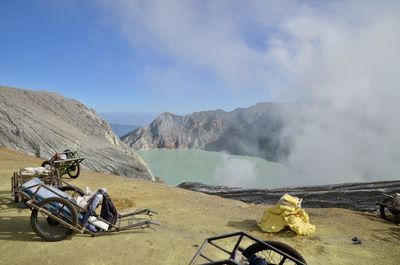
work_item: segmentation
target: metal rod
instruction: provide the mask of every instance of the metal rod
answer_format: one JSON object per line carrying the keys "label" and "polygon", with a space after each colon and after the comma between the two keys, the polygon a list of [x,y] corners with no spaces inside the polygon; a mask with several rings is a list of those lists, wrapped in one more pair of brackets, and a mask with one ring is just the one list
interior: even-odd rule
{"label": "metal rod", "polygon": [[143,226],[148,227],[152,224],[153,225],[160,225],[159,223],[151,221],[143,221],[138,223],[127,225],[128,226],[118,227],[117,226],[116,231],[122,231],[127,230],[133,228],[138,228]]}
{"label": "metal rod", "polygon": [[236,265],[241,265],[235,261],[234,261],[230,259],[227,260],[215,261],[210,263],[200,264],[203,265],[227,265],[231,264]]}
{"label": "metal rod", "polygon": [[83,158],[70,158],[72,159],[56,160],[52,163],[57,164],[71,162],[75,162],[79,163],[83,161],[85,159]]}
{"label": "metal rod", "polygon": [[134,211],[134,212],[122,215],[121,214],[121,219],[124,218],[145,213],[148,215],[152,213],[158,214],[158,213],[150,209],[138,209]]}
{"label": "metal rod", "polygon": [[231,255],[231,252],[214,243],[211,241],[210,240],[209,244],[215,247],[228,254]]}
{"label": "metal rod", "polygon": [[236,256],[236,251],[238,248],[243,238],[244,234],[241,234],[232,251],[230,258],[234,260],[235,260]]}
{"label": "metal rod", "polygon": [[201,257],[209,261],[210,262],[215,262],[203,254],[200,254],[200,258]]}
{"label": "metal rod", "polygon": [[193,265],[194,263],[201,254],[203,250],[209,241],[207,238],[206,240],[204,240],[202,244],[198,250],[195,255],[190,262],[189,265]]}

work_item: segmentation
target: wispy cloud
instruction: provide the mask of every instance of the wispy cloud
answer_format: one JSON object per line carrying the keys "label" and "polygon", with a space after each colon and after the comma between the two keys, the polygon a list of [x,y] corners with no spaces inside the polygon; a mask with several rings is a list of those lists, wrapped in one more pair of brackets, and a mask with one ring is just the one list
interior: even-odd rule
{"label": "wispy cloud", "polygon": [[[119,28],[131,46],[155,60],[149,62],[153,66],[146,69],[146,78],[150,76],[161,76],[161,81],[164,85],[166,81],[162,72],[183,73],[179,76],[172,74],[170,90],[174,87],[188,89],[187,85],[181,85],[198,79],[199,75],[207,73],[207,80],[212,79],[217,84],[213,89],[228,89],[233,93],[244,94],[252,91],[262,96],[261,100],[268,99],[269,90],[282,86],[284,80],[279,79],[275,68],[271,66],[268,56],[269,40],[275,29],[275,25],[279,19],[277,13],[285,15],[283,5],[270,2],[254,1],[149,1],[103,1],[105,5],[118,19]],[[183,82],[178,82],[178,77]]]}

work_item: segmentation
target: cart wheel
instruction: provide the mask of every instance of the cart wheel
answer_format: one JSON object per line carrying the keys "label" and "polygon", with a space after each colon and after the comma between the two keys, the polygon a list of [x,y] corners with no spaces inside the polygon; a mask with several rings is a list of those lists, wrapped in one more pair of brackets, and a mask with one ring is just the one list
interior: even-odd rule
{"label": "cart wheel", "polygon": [[80,172],[80,164],[78,163],[76,163],[72,165],[67,169],[67,174],[68,174],[70,178],[76,179],[79,176]]}
{"label": "cart wheel", "polygon": [[266,243],[279,250],[298,260],[300,262],[295,262],[282,255],[275,251],[270,247],[260,243],[255,243],[251,245],[243,251],[243,255],[248,259],[249,265],[260,264],[266,264],[264,265],[271,264],[306,264],[306,262],[299,252],[287,245],[283,243],[274,241],[265,241]]}
{"label": "cart wheel", "polygon": [[75,197],[76,195],[83,196],[85,195],[84,191],[77,187],[73,186],[63,186],[58,189],[66,193],[72,197]]}
{"label": "cart wheel", "polygon": [[45,161],[41,164],[41,167],[46,167],[46,165],[50,165],[50,162],[47,160]]}
{"label": "cart wheel", "polygon": [[62,198],[56,197],[52,197],[43,200],[37,205],[41,208],[45,210],[50,212],[51,214],[47,214],[39,212],[38,209],[33,209],[31,215],[31,224],[32,228],[36,234],[44,240],[49,241],[59,241],[67,238],[71,236],[75,231],[64,225],[51,217],[56,217],[61,219],[72,226],[76,227],[78,220],[77,216],[77,212],[73,205],[67,200]]}

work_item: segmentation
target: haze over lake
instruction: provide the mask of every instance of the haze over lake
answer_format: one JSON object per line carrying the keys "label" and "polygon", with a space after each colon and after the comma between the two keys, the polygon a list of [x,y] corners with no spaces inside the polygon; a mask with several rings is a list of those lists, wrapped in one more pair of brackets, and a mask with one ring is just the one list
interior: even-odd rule
{"label": "haze over lake", "polygon": [[288,178],[281,177],[288,171],[285,167],[279,163],[275,163],[259,158],[244,156],[231,155],[223,153],[213,152],[198,150],[187,150],[177,149],[173,150],[167,149],[153,149],[151,150],[139,150],[137,151],[147,163],[153,175],[161,177],[168,185],[177,185],[184,181],[189,182],[200,182],[206,184],[219,185],[223,185],[235,187],[254,187],[273,188],[293,185]]}

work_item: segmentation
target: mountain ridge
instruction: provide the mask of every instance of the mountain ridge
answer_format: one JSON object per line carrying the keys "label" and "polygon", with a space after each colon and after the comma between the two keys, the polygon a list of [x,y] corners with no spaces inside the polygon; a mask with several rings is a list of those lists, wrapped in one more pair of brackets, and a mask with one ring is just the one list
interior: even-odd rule
{"label": "mountain ridge", "polygon": [[278,161],[287,156],[289,149],[288,145],[281,136],[282,131],[285,125],[285,121],[288,113],[299,107],[297,104],[265,102],[261,102],[246,108],[238,108],[228,112],[220,109],[208,111],[195,112],[187,115],[178,115],[168,112],[164,112],[148,125],[137,129],[121,137],[121,140],[134,149],[175,148],[203,149],[209,151],[225,151],[232,154],[239,155],[247,155],[261,157],[271,161]]}
{"label": "mountain ridge", "polygon": [[112,131],[108,123],[99,117],[95,111],[86,107],[80,102],[74,99],[70,99],[53,92],[29,90],[0,86],[0,145],[33,154],[44,159],[48,159],[55,153],[66,149],[77,150],[81,156],[87,158],[83,161],[83,165],[93,170],[146,179],[155,179],[142,159],[122,142]]}

